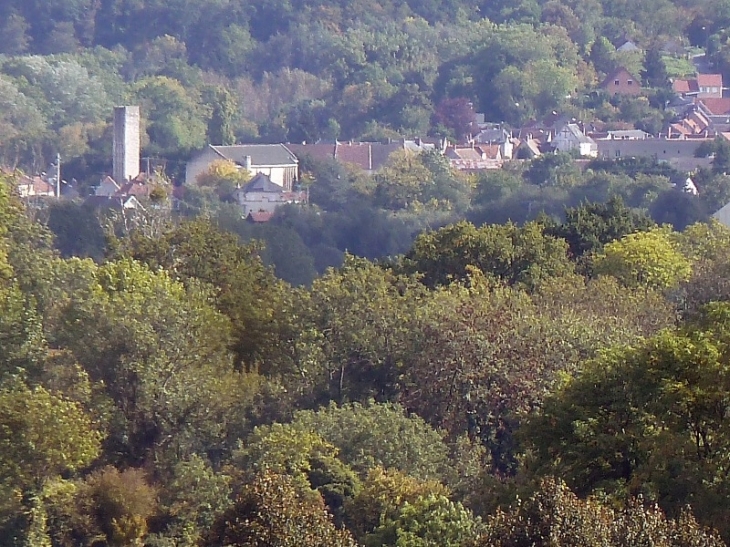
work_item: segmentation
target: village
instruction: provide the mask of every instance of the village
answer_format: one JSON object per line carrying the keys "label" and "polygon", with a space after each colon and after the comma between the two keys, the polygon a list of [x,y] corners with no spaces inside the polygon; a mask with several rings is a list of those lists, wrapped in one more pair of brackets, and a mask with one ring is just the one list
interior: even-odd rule
{"label": "village", "polygon": [[[585,165],[592,159],[615,160],[630,158],[644,158],[665,164],[687,175],[684,191],[697,194],[691,175],[698,169],[708,169],[712,163],[712,157],[697,153],[701,145],[719,139],[730,142],[730,97],[723,97],[724,85],[721,74],[698,74],[693,79],[676,79],[672,82],[673,98],[667,101],[665,109],[673,115],[659,134],[653,135],[627,124],[586,123],[556,112],[542,120],[533,120],[519,128],[508,128],[506,124],[486,121],[484,114],[474,114],[469,133],[460,143],[438,138],[389,139],[385,142],[322,141],[311,143],[209,145],[191,156],[185,167],[184,180],[175,181],[172,198],[179,199],[214,162],[227,161],[250,175],[251,180],[235,189],[231,196],[246,219],[256,223],[267,222],[278,206],[285,204],[304,204],[308,202],[308,189],[301,184],[300,162],[304,158],[337,162],[368,176],[378,173],[396,150],[411,153],[436,152],[444,156],[453,170],[465,174],[500,169],[512,162],[522,162],[555,153],[571,154],[577,165]],[[159,174],[143,169],[140,147],[140,109],[137,105],[114,108],[113,171],[102,178],[91,195],[83,196],[60,173],[24,174],[16,188],[22,198],[46,198],[58,196],[82,201],[95,208],[137,209],[147,199],[153,185],[147,184]],[[642,93],[640,80],[621,66],[607,76],[596,91],[607,95],[636,97]],[[730,222],[724,211],[717,216],[724,222]]]}

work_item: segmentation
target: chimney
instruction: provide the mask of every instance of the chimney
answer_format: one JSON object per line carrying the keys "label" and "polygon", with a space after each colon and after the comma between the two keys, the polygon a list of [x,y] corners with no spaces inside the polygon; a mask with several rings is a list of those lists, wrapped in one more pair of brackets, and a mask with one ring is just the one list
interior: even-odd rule
{"label": "chimney", "polygon": [[120,106],[114,108],[113,131],[113,179],[120,184],[138,176],[140,172],[140,111],[139,106]]}
{"label": "chimney", "polygon": [[247,156],[244,157],[244,166],[247,170],[251,171],[252,167],[252,157],[247,155]]}

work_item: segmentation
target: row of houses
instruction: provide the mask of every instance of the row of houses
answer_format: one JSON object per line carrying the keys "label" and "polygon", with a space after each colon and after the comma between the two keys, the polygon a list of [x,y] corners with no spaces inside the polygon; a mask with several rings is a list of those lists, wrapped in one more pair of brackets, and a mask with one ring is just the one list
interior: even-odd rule
{"label": "row of houses", "polygon": [[[710,74],[698,73],[692,78],[673,79],[672,84],[672,90],[679,96],[685,98],[689,97],[702,99],[713,98],[722,98],[724,87],[722,74],[714,73]],[[642,94],[641,80],[624,67],[618,67],[606,76],[604,80],[597,86],[601,90],[612,95],[617,94],[622,95],[637,96]]]}
{"label": "row of houses", "polygon": [[[550,151],[575,152],[581,156],[609,158],[647,156],[672,163],[682,160],[681,169],[691,171],[707,159],[693,157],[701,141],[719,135],[730,137],[730,99],[713,96],[682,97],[682,115],[659,139],[635,129],[611,129],[582,125],[573,119],[566,119],[554,113],[551,119],[531,123],[522,128],[510,131],[500,124],[487,123],[482,117],[474,120],[478,130],[468,144],[453,145],[437,139],[403,139],[384,142],[338,142],[281,144],[245,144],[229,146],[210,145],[193,156],[186,166],[184,185],[196,185],[199,177],[216,161],[225,160],[250,173],[252,180],[233,192],[232,198],[242,209],[244,215],[269,215],[282,203],[306,203],[308,195],[298,187],[300,164],[308,159],[339,161],[368,174],[378,173],[394,153],[405,150],[414,153],[434,151],[444,155],[455,169],[466,172],[501,168],[506,161],[533,158]],[[139,150],[139,107],[116,107],[114,114],[113,175],[103,179],[87,202],[96,207],[138,208],[141,199],[149,196],[151,186],[148,174],[140,173]],[[46,176],[23,177],[18,192],[24,197],[56,195],[54,186]],[[620,70],[608,76],[606,82],[627,88],[632,85],[631,74]]]}
{"label": "row of houses", "polygon": [[185,184],[190,185],[195,184],[200,174],[205,172],[213,162],[221,160],[230,161],[254,175],[261,173],[267,175],[272,182],[290,192],[298,178],[299,161],[309,157],[315,160],[335,160],[355,167],[367,174],[372,174],[378,171],[385,165],[392,154],[399,150],[418,152],[433,150],[445,151],[443,140],[402,139],[397,141],[381,142],[333,142],[309,144],[305,143],[269,144],[270,145],[248,144],[225,146],[211,145],[192,157],[186,166]]}

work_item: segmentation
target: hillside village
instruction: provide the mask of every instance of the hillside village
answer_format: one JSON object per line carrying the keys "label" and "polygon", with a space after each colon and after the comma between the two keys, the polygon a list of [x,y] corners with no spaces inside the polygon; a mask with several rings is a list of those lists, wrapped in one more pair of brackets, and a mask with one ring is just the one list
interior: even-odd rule
{"label": "hillside village", "polygon": [[[306,204],[308,192],[301,184],[300,162],[304,159],[336,162],[369,176],[379,173],[396,150],[410,153],[435,152],[446,158],[451,169],[469,175],[488,170],[501,169],[511,162],[528,162],[545,154],[568,153],[577,163],[592,159],[612,160],[643,158],[664,164],[688,176],[691,192],[698,193],[690,178],[698,170],[711,168],[712,156],[701,153],[701,146],[720,141],[730,143],[730,98],[723,97],[723,83],[721,74],[699,74],[693,79],[676,79],[671,84],[675,93],[665,106],[673,115],[657,135],[638,129],[618,128],[602,123],[586,123],[556,113],[541,121],[535,120],[519,128],[508,128],[504,123],[486,122],[484,114],[474,114],[464,139],[458,142],[447,139],[390,139],[384,142],[337,141],[309,143],[209,145],[204,150],[194,153],[186,163],[184,175],[175,185],[173,200],[184,196],[185,188],[198,186],[200,175],[217,162],[227,162],[253,178],[230,195],[233,201],[241,207],[243,216],[254,222],[268,222],[278,206],[286,204]],[[139,198],[149,198],[150,188],[154,186],[155,173],[141,172],[140,107],[118,107],[115,112],[112,172],[104,177],[84,201],[95,208],[119,207],[126,210],[142,207]],[[22,177],[16,189],[23,198],[54,197],[62,188],[62,198],[83,199],[64,179],[62,186],[54,187],[55,177],[45,174]],[[622,67],[606,77],[598,89],[609,94],[637,96],[641,91],[638,80]],[[125,112],[132,112],[130,117],[116,119]]]}
{"label": "hillside village", "polygon": [[5,0],[0,3],[0,547],[725,547],[730,544],[730,60],[730,0],[448,0]]}

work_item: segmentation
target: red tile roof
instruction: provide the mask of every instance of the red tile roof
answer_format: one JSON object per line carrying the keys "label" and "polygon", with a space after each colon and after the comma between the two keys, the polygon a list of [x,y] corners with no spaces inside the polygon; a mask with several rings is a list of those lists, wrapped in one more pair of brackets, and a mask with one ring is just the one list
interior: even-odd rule
{"label": "red tile roof", "polygon": [[703,87],[722,87],[723,85],[722,74],[697,74],[697,82],[698,86]]}
{"label": "red tile roof", "polygon": [[477,147],[482,153],[485,157],[485,159],[498,159],[501,157],[501,153],[500,146],[495,144],[487,145],[482,144]]}
{"label": "red tile roof", "polygon": [[471,147],[465,148],[460,148],[454,147],[448,149],[446,155],[449,159],[459,160],[478,161],[483,159],[480,151],[478,151]]}
{"label": "red tile roof", "polygon": [[717,116],[726,115],[730,114],[730,98],[704,98],[697,101],[701,102],[711,114]]}
{"label": "red tile roof", "polygon": [[698,90],[697,84],[696,80],[676,79],[672,85],[673,91],[679,94],[684,94],[688,93],[697,92]]}
{"label": "red tile roof", "polygon": [[24,187],[21,191],[21,195],[32,196],[55,196],[55,186],[37,175],[32,177],[23,174],[18,183],[18,187],[22,186]]}
{"label": "red tile roof", "polygon": [[266,212],[264,211],[254,212],[253,211],[248,213],[247,220],[256,223],[261,223],[268,222],[272,218],[273,214],[272,212]]}

